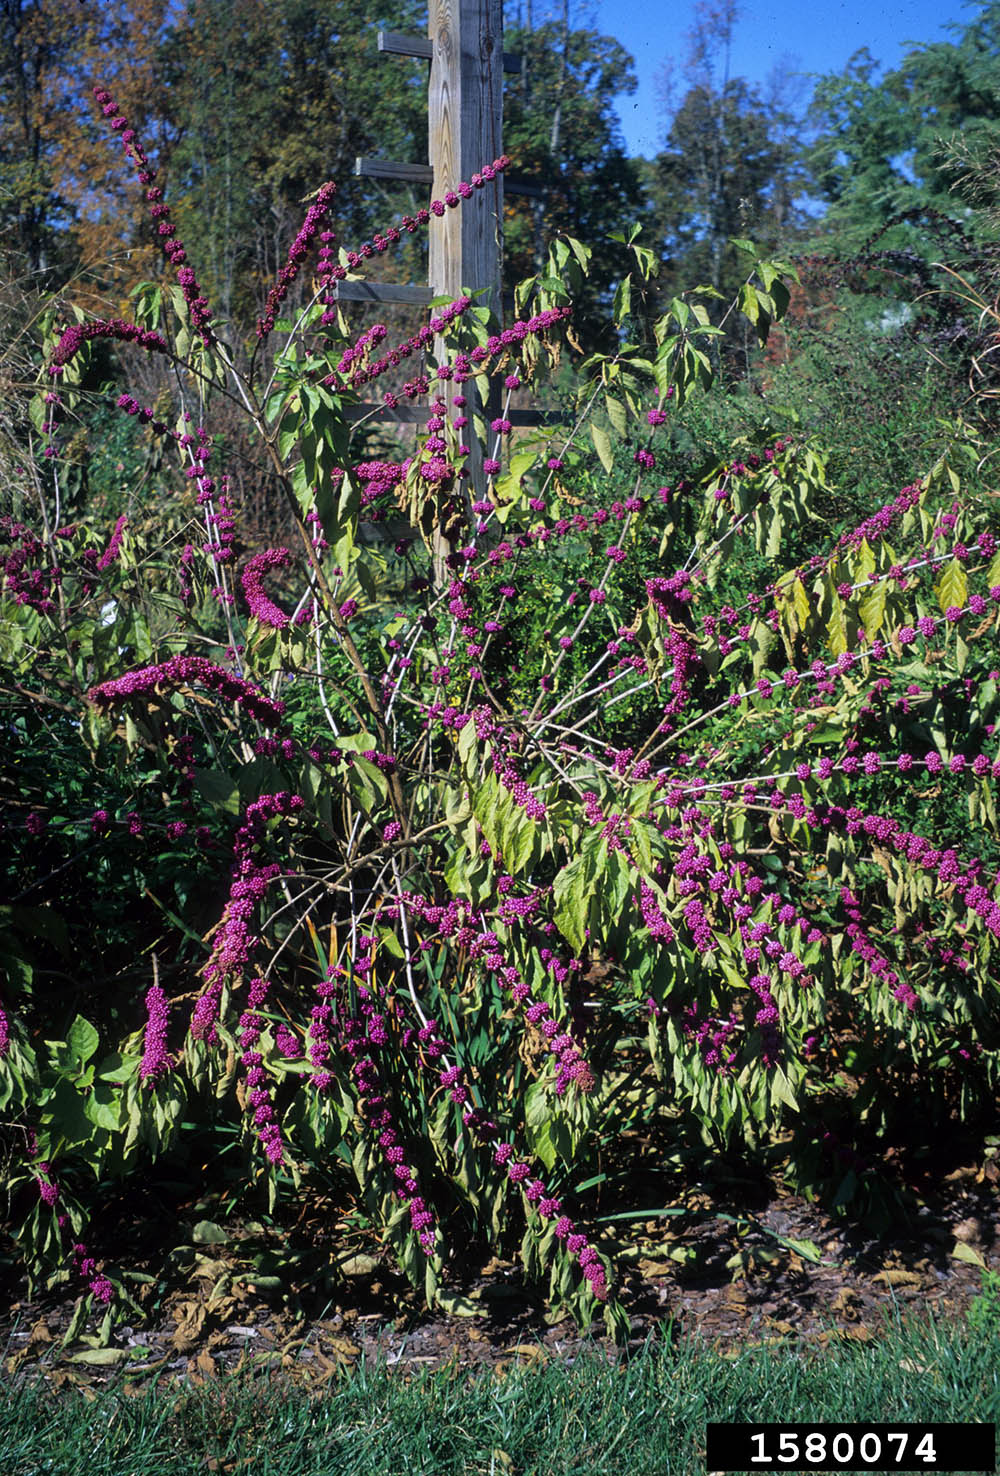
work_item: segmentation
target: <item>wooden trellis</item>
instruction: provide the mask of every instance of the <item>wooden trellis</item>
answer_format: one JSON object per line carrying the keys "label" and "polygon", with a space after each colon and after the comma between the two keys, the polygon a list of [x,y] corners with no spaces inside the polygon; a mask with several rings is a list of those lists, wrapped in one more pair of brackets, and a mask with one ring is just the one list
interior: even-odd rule
{"label": "wooden trellis", "polygon": [[[424,58],[430,61],[428,92],[428,163],[404,163],[369,157],[358,158],[355,173],[366,177],[391,179],[430,186],[438,199],[502,153],[502,72],[521,72],[520,59],[503,53],[501,0],[430,0],[427,38],[380,31],[377,46],[382,54]],[[426,304],[437,297],[457,298],[464,287],[482,294],[478,299],[500,319],[504,308],[501,285],[504,176],[500,173],[456,208],[429,219],[428,285],[351,282],[338,283],[338,298],[352,302]],[[379,418],[414,423],[426,418],[426,411],[413,406],[375,412]],[[482,448],[473,436],[470,457],[471,482],[478,496],[483,490]],[[507,180],[507,189],[537,197],[542,193],[537,187]],[[516,412],[509,418],[516,424],[538,424],[539,417],[531,412]],[[435,353],[443,361],[443,344],[435,342]],[[369,407],[359,407],[359,412],[370,415]],[[488,416],[495,407],[482,407]]]}

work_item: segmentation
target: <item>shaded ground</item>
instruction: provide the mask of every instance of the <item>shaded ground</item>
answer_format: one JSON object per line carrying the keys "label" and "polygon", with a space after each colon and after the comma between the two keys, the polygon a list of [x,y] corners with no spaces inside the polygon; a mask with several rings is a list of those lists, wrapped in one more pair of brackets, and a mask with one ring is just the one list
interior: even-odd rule
{"label": "shaded ground", "polygon": [[[261,1282],[263,1227],[244,1221],[221,1228],[194,1212],[170,1223],[170,1241],[164,1248],[164,1219],[136,1216],[133,1225],[117,1224],[115,1253],[121,1266],[121,1241],[134,1247],[131,1269],[156,1275],[136,1288],[143,1315],[112,1331],[109,1347],[100,1347],[92,1323],[64,1342],[75,1308],[70,1293],[28,1301],[23,1282],[8,1285],[0,1307],[0,1344],[7,1376],[44,1368],[51,1383],[103,1384],[125,1372],[130,1380],[185,1378],[193,1382],[252,1365],[274,1365],[311,1384],[362,1357],[381,1357],[401,1371],[456,1361],[462,1366],[507,1366],[513,1359],[575,1359],[584,1340],[605,1342],[600,1324],[584,1335],[570,1322],[550,1322],[540,1296],[525,1288],[518,1267],[507,1261],[452,1266],[445,1289],[458,1316],[423,1310],[420,1297],[355,1234],[346,1237],[331,1204],[314,1200],[281,1232],[283,1253],[295,1255],[298,1241],[328,1240],[337,1269],[320,1302],[306,1273],[284,1303]],[[906,1177],[897,1225],[878,1237],[762,1179],[688,1184],[675,1204],[685,1214],[628,1222],[627,1239],[599,1241],[605,1249],[616,1247],[622,1299],[631,1316],[631,1348],[654,1336],[697,1335],[725,1353],[747,1343],[801,1339],[815,1347],[832,1338],[871,1340],[892,1308],[962,1318],[981,1289],[981,1270],[1000,1271],[1000,1166],[996,1146],[965,1154],[953,1143],[960,1160],[948,1173],[931,1161]]]}

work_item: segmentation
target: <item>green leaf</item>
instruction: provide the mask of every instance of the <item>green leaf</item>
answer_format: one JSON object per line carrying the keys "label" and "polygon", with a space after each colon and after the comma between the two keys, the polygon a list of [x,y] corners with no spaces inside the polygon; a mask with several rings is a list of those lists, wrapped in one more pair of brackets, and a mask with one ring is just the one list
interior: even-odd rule
{"label": "green leaf", "polygon": [[377,743],[374,735],[366,731],[362,731],[356,734],[341,734],[337,739],[337,745],[340,750],[355,753],[360,753],[377,748]]}
{"label": "green leaf", "polygon": [[493,775],[488,775],[486,780],[474,794],[474,811],[488,843],[494,853],[502,852],[504,835],[513,802],[507,792],[501,789]]}
{"label": "green leaf", "polygon": [[443,876],[446,885],[451,894],[458,897],[465,897],[469,895],[470,886],[467,862],[463,850],[457,849],[444,867]]}
{"label": "green leaf", "polygon": [[439,1289],[439,1277],[433,1261],[426,1258],[414,1235],[408,1240],[410,1263],[404,1266],[414,1286],[419,1286],[421,1262],[423,1262],[424,1295],[428,1305],[433,1306]]}
{"label": "green leaf", "polygon": [[182,286],[173,284],[168,287],[168,292],[173,309],[182,323],[187,323],[189,319],[187,303]]}
{"label": "green leaf", "polygon": [[738,299],[738,307],[755,329],[759,345],[763,346],[767,342],[773,315],[773,304],[768,294],[759,290],[749,283],[745,283],[739,290]]}
{"label": "green leaf", "polygon": [[592,253],[591,248],[572,237],[568,236],[565,239],[577,260],[583,272],[586,273],[589,269],[589,264]]}
{"label": "green leaf", "polygon": [[525,474],[535,463],[537,459],[537,453],[532,451],[519,451],[511,457],[509,467],[509,475],[519,482]]}
{"label": "green leaf", "polygon": [[457,743],[458,756],[464,768],[468,767],[470,760],[475,753],[478,740],[475,723],[471,720],[464,724],[459,735]]}
{"label": "green leaf", "polygon": [[121,1128],[123,1103],[121,1096],[115,1093],[110,1083],[99,1083],[84,1099],[84,1110],[87,1117],[95,1126],[109,1132],[116,1132]]}
{"label": "green leaf", "polygon": [[78,1067],[84,1066],[95,1054],[99,1044],[99,1035],[94,1026],[82,1016],[77,1015],[70,1026],[66,1039],[66,1045]]}
{"label": "green leaf", "polygon": [[192,1244],[200,1245],[227,1244],[229,1239],[228,1233],[213,1221],[203,1220],[196,1223],[192,1232]]}
{"label": "green leaf", "polygon": [[366,561],[360,559],[355,566],[354,572],[363,593],[369,601],[373,603],[377,600],[378,588],[375,577]]}
{"label": "green leaf", "polygon": [[521,871],[533,853],[536,834],[536,827],[529,817],[522,814],[512,807],[513,813],[505,829],[502,850],[505,866],[512,875]]}
{"label": "green leaf", "polygon": [[586,939],[586,926],[591,890],[586,856],[578,855],[563,868],[556,877],[554,885],[555,906],[552,919],[577,954],[583,950]]}
{"label": "green leaf", "polygon": [[525,1132],[528,1144],[532,1153],[543,1165],[547,1171],[551,1171],[557,1159],[558,1154],[554,1140],[553,1125],[550,1119],[533,1126],[526,1126]]}
{"label": "green leaf", "polygon": [[783,520],[779,509],[772,509],[772,515],[764,549],[765,557],[770,560],[775,560],[780,552],[783,527]]}
{"label": "green leaf", "polygon": [[62,1141],[68,1148],[93,1141],[95,1124],[88,1118],[85,1109],[85,1100],[69,1081],[63,1076],[59,1081],[50,1099],[46,1102],[41,1114],[43,1123],[49,1126],[51,1139],[55,1142]]}
{"label": "green leaf", "polygon": [[444,819],[451,825],[457,827],[465,824],[473,813],[468,791],[463,790],[449,785],[444,791]]}
{"label": "green leaf", "polygon": [[858,1184],[857,1174],[854,1169],[849,1169],[839,1185],[833,1201],[833,1208],[838,1209],[851,1203],[857,1190]]}
{"label": "green leaf", "polygon": [[620,1221],[639,1220],[667,1217],[676,1217],[693,1214],[686,1206],[673,1206],[662,1208],[624,1211],[596,1217],[594,1223],[601,1224]]}
{"label": "green leaf", "polygon": [[360,757],[356,757],[352,766],[352,773],[363,775],[370,787],[380,795],[384,801],[388,795],[388,781],[382,770],[368,760]]}
{"label": "green leaf", "polygon": [[348,527],[334,545],[332,556],[332,562],[346,573],[350,568],[355,547],[352,527]]}
{"label": "green leaf", "polygon": [[803,1240],[786,1237],[779,1237],[780,1243],[793,1251],[802,1258],[816,1264],[831,1264],[828,1262],[824,1262],[822,1252],[815,1242],[809,1239]]}
{"label": "green leaf", "polygon": [[0,907],[0,923],[9,923],[17,932],[55,944],[62,956],[68,956],[69,946],[69,935],[64,918],[50,906],[17,905]]}
{"label": "green leaf", "polygon": [[650,841],[650,828],[641,821],[631,819],[631,845],[639,871],[644,877],[648,877],[652,871],[653,865],[653,859]]}
{"label": "green leaf", "polygon": [[229,774],[217,769],[196,769],[194,779],[195,788],[202,797],[215,808],[234,815],[240,812],[240,797],[238,784]]}
{"label": "green leaf", "polygon": [[605,916],[610,915],[611,919],[620,916],[634,888],[633,872],[621,853],[610,853],[606,858],[599,886],[594,887],[594,894],[599,902]]}
{"label": "green leaf", "polygon": [[776,278],[769,287],[773,305],[773,315],[776,321],[782,319],[787,311],[791,298],[790,290],[782,280]]}

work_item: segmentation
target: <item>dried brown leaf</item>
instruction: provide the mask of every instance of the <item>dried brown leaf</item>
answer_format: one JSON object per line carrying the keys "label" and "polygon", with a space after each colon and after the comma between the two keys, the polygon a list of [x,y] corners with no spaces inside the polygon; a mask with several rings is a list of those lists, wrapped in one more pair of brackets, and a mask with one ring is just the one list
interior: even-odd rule
{"label": "dried brown leaf", "polygon": [[190,1351],[198,1343],[206,1319],[206,1308],[203,1303],[192,1301],[182,1301],[175,1307],[176,1325],[170,1344],[179,1353]]}

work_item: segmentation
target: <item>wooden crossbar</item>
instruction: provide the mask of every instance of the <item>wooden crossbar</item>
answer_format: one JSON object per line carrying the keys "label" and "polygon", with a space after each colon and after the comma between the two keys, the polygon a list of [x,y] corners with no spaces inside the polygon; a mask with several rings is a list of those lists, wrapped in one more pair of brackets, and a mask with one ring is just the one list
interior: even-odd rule
{"label": "wooden crossbar", "polygon": [[430,287],[418,285],[383,283],[350,280],[333,283],[334,296],[340,300],[347,301],[381,303],[397,303],[421,306],[429,304],[435,296]]}
{"label": "wooden crossbar", "polygon": [[[433,55],[433,44],[429,37],[412,36],[396,32],[378,31],[377,36],[377,47],[380,52],[430,60]],[[504,52],[502,58],[503,71],[510,74],[521,74],[523,65],[521,55]]]}
{"label": "wooden crossbar", "polygon": [[[376,156],[356,156],[354,172],[356,176],[393,179],[406,183],[432,184],[435,177],[432,165],[386,160]],[[514,176],[504,175],[504,187],[506,192],[533,198],[544,199],[545,191],[542,187]]]}

